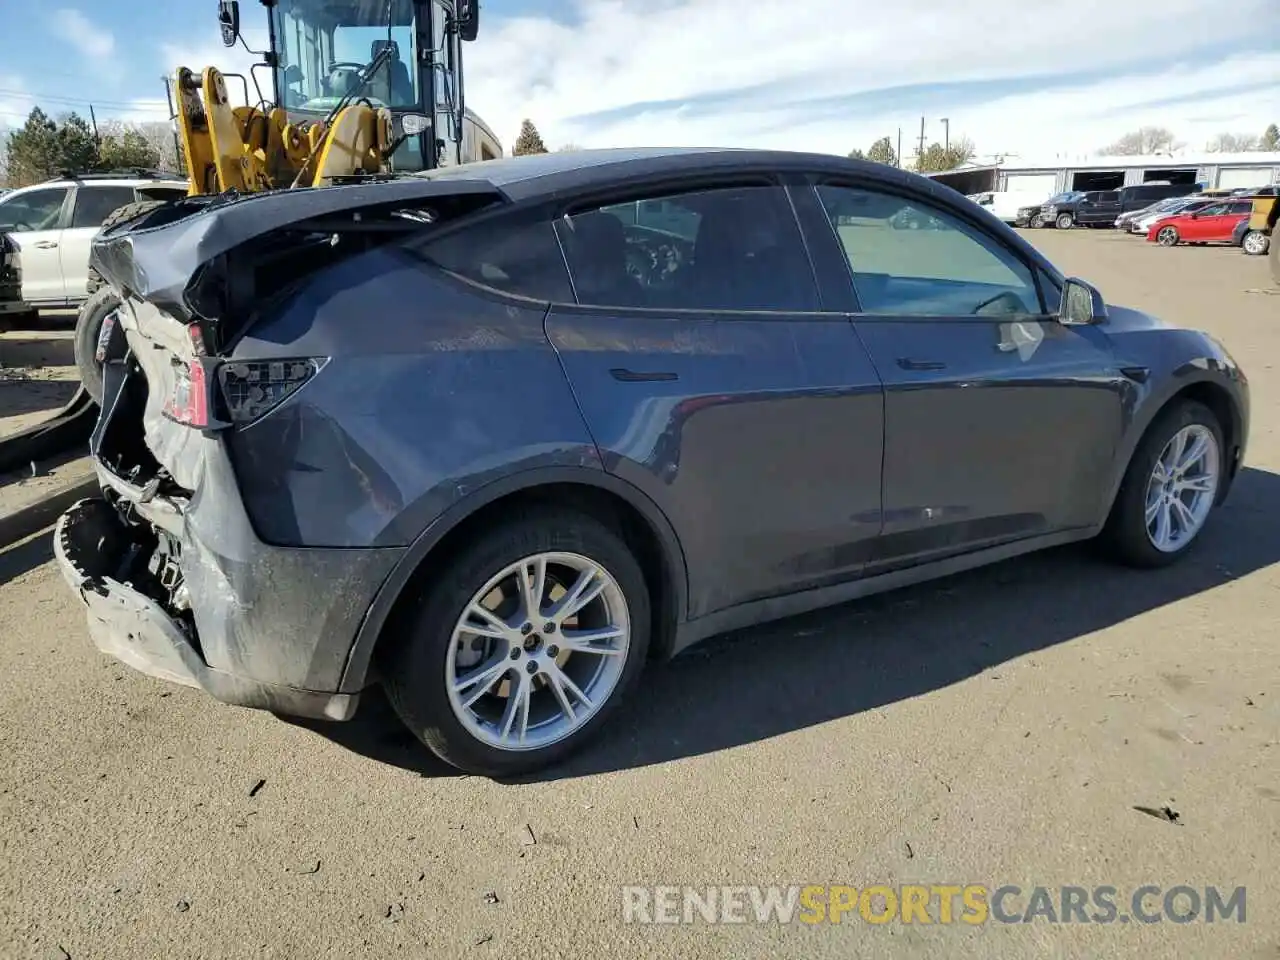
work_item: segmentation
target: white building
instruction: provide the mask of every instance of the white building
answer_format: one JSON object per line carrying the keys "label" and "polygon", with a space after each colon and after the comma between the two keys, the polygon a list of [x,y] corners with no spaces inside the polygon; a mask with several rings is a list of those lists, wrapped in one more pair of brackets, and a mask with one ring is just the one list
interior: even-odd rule
{"label": "white building", "polygon": [[1203,189],[1260,187],[1280,182],[1280,152],[1216,153],[1188,153],[1140,156],[1006,157],[995,164],[974,164],[930,176],[966,194],[995,190],[1043,192],[1046,196],[1068,190],[1103,190],[1155,181],[1167,181],[1199,186]]}

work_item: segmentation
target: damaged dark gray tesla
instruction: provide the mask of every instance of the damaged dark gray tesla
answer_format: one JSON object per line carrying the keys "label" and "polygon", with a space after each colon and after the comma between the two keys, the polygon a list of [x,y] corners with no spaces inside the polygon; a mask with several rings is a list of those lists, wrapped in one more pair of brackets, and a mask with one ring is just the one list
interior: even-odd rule
{"label": "damaged dark gray tesla", "polygon": [[588,151],[496,161],[378,182],[176,203],[104,232],[92,260],[124,302],[103,325],[104,403],[91,446],[103,492],[60,518],[54,544],[63,573],[85,603],[96,646],[147,674],[203,688],[222,702],[345,721],[369,685],[383,683],[399,715],[426,745],[460,769],[508,774],[557,761],[600,727],[638,680],[645,658],[671,655],[703,637],[1067,542],[1097,538],[1117,560],[1154,568],[1184,555],[1225,497],[1242,463],[1248,430],[1248,385],[1239,367],[1213,339],[1104,302],[1095,289],[1063,275],[1004,224],[949,190],[885,166],[814,155],[744,151]]}

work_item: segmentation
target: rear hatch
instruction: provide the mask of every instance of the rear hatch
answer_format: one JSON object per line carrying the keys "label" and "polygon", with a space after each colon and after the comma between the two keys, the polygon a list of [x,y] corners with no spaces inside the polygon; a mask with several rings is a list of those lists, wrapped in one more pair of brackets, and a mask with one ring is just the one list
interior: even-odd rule
{"label": "rear hatch", "polygon": [[[237,341],[259,313],[314,273],[347,257],[506,199],[488,181],[410,179],[259,194],[186,208],[180,203],[159,224],[149,218],[105,231],[94,243],[90,259],[109,284],[123,295],[121,308],[104,322],[99,354],[106,360],[104,404],[96,441],[98,462],[118,477],[138,486],[160,478],[189,493],[196,489],[201,468],[200,448],[214,433],[237,425],[235,403],[253,404],[262,391],[304,382],[315,369],[286,361],[246,365],[226,362]],[[135,448],[140,437],[150,457]]]}

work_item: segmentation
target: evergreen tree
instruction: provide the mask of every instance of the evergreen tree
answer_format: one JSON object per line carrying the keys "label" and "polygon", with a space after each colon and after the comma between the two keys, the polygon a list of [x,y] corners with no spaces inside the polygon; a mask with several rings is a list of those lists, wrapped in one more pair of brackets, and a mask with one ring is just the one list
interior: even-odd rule
{"label": "evergreen tree", "polygon": [[6,155],[6,178],[10,187],[22,187],[46,180],[56,175],[61,165],[61,158],[57,124],[37,107],[32,109],[23,127],[10,133],[8,137]]}
{"label": "evergreen tree", "polygon": [[531,120],[526,119],[522,121],[520,132],[512,150],[514,156],[548,153],[547,148],[541,136]]}

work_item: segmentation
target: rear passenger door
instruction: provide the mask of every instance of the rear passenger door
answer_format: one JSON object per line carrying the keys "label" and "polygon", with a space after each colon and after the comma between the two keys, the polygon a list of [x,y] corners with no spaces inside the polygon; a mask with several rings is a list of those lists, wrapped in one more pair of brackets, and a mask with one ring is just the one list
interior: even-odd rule
{"label": "rear passenger door", "polygon": [[576,304],[553,304],[545,322],[608,470],[641,489],[663,510],[680,534],[689,573],[690,614],[695,617],[746,602],[858,576],[879,533],[883,410],[880,380],[842,312],[823,312],[815,279],[786,188],[768,180],[658,189],[608,197],[563,211],[556,228],[570,268]]}
{"label": "rear passenger door", "polygon": [[61,269],[64,289],[63,296],[74,301],[87,297],[87,282],[91,244],[105,218],[117,209],[135,201],[133,188],[125,186],[97,185],[83,182],[77,189],[70,226],[63,231],[61,243]]}

